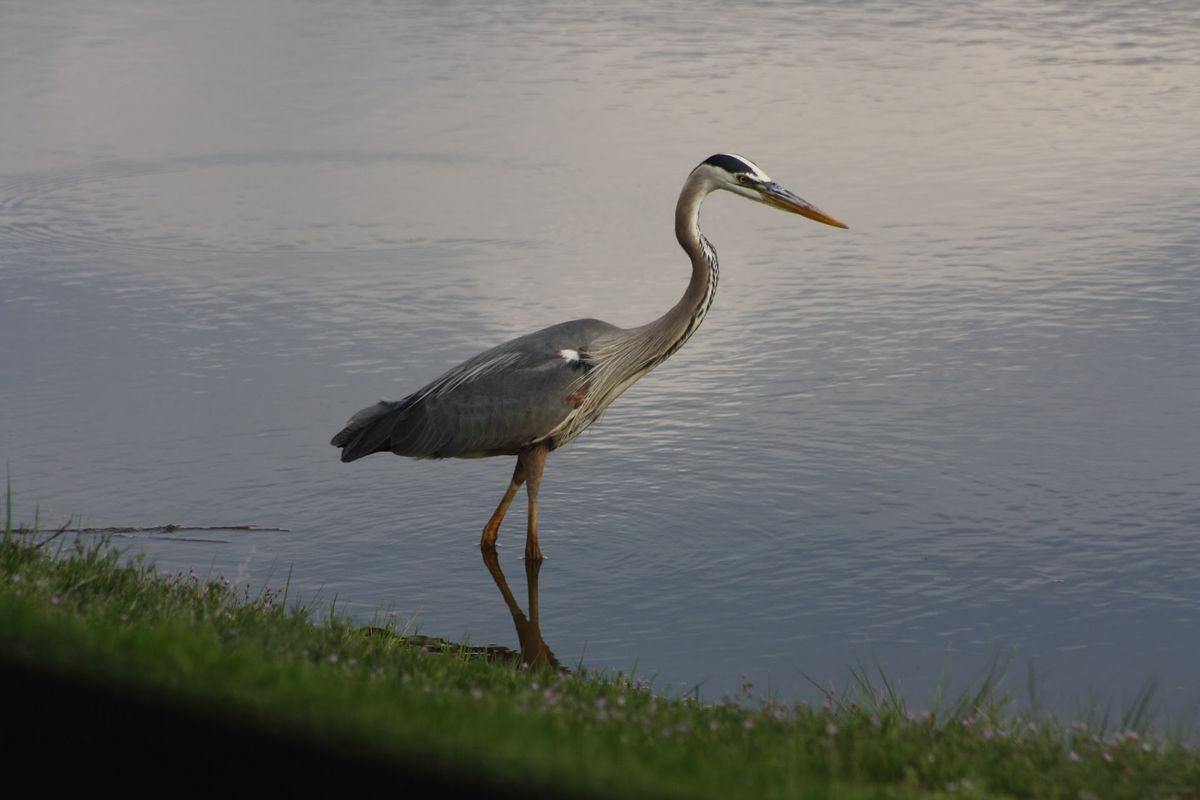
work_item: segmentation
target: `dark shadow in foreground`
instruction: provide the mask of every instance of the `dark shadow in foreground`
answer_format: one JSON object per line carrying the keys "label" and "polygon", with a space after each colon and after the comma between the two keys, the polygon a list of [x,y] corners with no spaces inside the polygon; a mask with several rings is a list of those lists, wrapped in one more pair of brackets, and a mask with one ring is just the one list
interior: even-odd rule
{"label": "dark shadow in foreground", "polygon": [[34,665],[0,655],[0,686],[5,687],[0,734],[0,750],[7,762],[33,774],[33,765],[46,764],[50,770],[36,770],[40,784],[58,789],[72,787],[190,786],[196,789],[270,787],[272,791],[328,787],[344,794],[348,786],[366,787],[385,780],[400,797],[416,793],[443,796],[523,797],[526,792],[472,778],[461,765],[410,760],[337,744],[333,737],[304,736],[254,714],[222,713],[195,701],[129,684],[122,685]]}

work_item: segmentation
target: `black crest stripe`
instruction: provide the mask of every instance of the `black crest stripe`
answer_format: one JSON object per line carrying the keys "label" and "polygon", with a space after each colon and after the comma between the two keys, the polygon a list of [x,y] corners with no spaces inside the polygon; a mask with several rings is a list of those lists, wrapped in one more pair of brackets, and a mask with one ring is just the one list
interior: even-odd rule
{"label": "black crest stripe", "polygon": [[706,159],[703,163],[721,168],[733,174],[745,172],[754,175],[756,170],[749,164],[737,157],[727,154],[717,154]]}

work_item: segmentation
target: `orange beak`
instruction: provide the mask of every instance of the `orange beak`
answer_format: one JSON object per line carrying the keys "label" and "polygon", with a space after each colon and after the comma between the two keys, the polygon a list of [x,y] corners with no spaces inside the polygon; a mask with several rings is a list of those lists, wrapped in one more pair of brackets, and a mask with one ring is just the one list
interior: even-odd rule
{"label": "orange beak", "polygon": [[817,222],[843,229],[848,229],[847,225],[822,211],[778,184],[773,182],[760,186],[763,202],[780,209],[801,215]]}

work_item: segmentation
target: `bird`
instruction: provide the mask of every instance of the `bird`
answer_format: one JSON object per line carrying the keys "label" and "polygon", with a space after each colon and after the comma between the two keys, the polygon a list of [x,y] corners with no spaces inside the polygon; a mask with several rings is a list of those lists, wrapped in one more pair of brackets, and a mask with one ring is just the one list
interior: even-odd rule
{"label": "bird", "polygon": [[732,153],[716,153],[696,166],[685,179],[675,210],[675,236],[691,262],[691,277],[682,298],[663,315],[644,325],[626,329],[592,318],[565,322],[504,342],[461,363],[416,392],[396,401],[382,400],[354,414],[330,442],[341,450],[341,462],[349,462],[379,452],[421,459],[470,458],[516,455],[515,469],[505,493],[483,529],[479,545],[486,551],[496,546],[501,523],[520,488],[525,485],[528,502],[525,560],[539,562],[544,559],[538,540],[538,495],[548,454],[580,436],[630,386],[681,348],[704,320],[713,301],[719,275],[716,250],[700,230],[698,220],[703,200],[718,189],[838,228],[849,227],[781,186],[749,159]]}

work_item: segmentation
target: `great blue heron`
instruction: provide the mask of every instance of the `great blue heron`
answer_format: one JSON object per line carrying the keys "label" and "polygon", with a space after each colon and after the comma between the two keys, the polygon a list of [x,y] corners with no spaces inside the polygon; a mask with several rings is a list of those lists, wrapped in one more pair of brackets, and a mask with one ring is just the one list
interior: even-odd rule
{"label": "great blue heron", "polygon": [[713,300],[718,278],[717,254],[697,225],[702,200],[714,190],[724,190],[839,228],[848,227],[771,180],[756,164],[736,154],[715,154],[697,166],[684,183],[675,212],[675,235],[692,262],[692,276],[683,297],[664,315],[643,326],[625,330],[596,319],[583,319],[562,323],[503,343],[462,363],[417,392],[397,401],[381,401],[355,414],[330,443],[342,449],[341,460],[347,462],[381,451],[416,458],[518,456],[510,485],[482,532],[481,548],[494,548],[503,518],[522,484],[527,486],[528,516],[525,559],[539,561],[543,558],[537,539],[539,486],[548,453],[577,437],[628,387],[679,349],[701,324]]}

